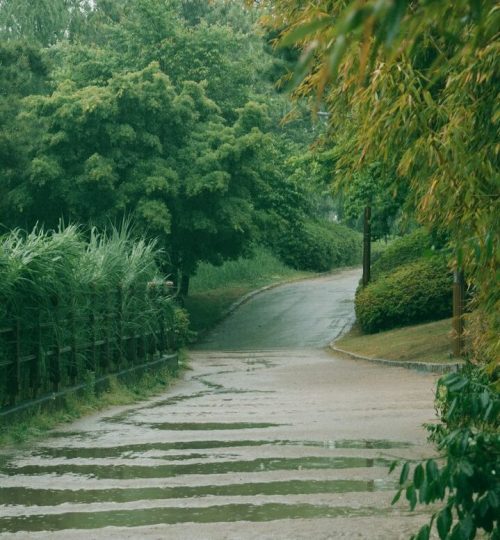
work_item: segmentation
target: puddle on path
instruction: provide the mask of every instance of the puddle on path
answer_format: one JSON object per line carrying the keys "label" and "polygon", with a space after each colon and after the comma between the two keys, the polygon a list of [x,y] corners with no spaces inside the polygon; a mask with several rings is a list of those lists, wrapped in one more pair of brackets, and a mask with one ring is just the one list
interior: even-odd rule
{"label": "puddle on path", "polygon": [[208,441],[189,441],[161,443],[161,442],[137,444],[123,446],[109,447],[68,447],[46,448],[37,449],[33,454],[43,457],[54,457],[58,458],[65,457],[69,459],[76,458],[100,458],[115,457],[132,458],[141,457],[142,453],[153,451],[188,450],[193,450],[227,448],[249,446],[259,446],[276,444],[276,441],[249,440],[237,441],[239,440],[223,441],[212,440]]}
{"label": "puddle on path", "polygon": [[27,465],[14,468],[6,468],[2,472],[8,476],[21,475],[36,475],[53,474],[58,475],[69,474],[84,475],[92,478],[109,479],[158,478],[194,474],[216,474],[281,470],[326,469],[361,468],[379,466],[388,466],[392,461],[382,458],[346,457],[303,457],[299,458],[263,458],[252,460],[189,464],[157,465],[153,466],[143,465],[87,465],[69,464],[47,465]]}
{"label": "puddle on path", "polygon": [[408,448],[412,446],[412,443],[401,441],[380,440],[372,439],[367,439],[365,440],[338,440],[326,441],[322,444],[328,448],[351,449],[385,449]]}
{"label": "puddle on path", "polygon": [[71,459],[78,458],[99,458],[120,457],[130,459],[142,457],[144,453],[152,451],[188,450],[203,450],[225,448],[269,446],[293,446],[316,447],[331,449],[367,448],[380,449],[405,448],[410,447],[412,443],[380,440],[361,440],[317,441],[271,440],[232,440],[226,441],[210,440],[208,441],[188,441],[161,443],[163,442],[135,444],[110,447],[48,447],[36,449],[32,454],[42,457],[65,458]]}
{"label": "puddle on path", "polygon": [[147,423],[136,422],[134,425],[141,426],[146,426],[155,429],[174,431],[200,431],[231,430],[239,430],[267,428],[283,426],[287,424],[281,424],[265,422],[258,422],[254,423],[250,422],[228,422],[224,423],[210,422],[187,422],[183,423],[169,422]]}
{"label": "puddle on path", "polygon": [[52,431],[47,434],[47,438],[51,439],[68,438],[91,440],[99,438],[101,435],[110,433],[110,430],[97,430],[95,431]]}
{"label": "puddle on path", "polygon": [[191,522],[198,523],[231,522],[241,521],[262,522],[284,519],[296,519],[329,518],[343,516],[356,516],[387,515],[391,511],[365,507],[358,508],[344,507],[330,507],[325,505],[269,503],[260,505],[244,504],[232,504],[199,508],[158,508],[96,512],[71,512],[60,514],[39,515],[4,518],[0,518],[0,530],[12,532],[26,531],[26,532],[62,530],[67,529],[94,529],[111,526],[120,527],[134,527],[161,524],[170,524]]}
{"label": "puddle on path", "polygon": [[396,481],[381,480],[329,480],[325,481],[311,480],[299,480],[199,486],[179,486],[168,488],[151,487],[145,488],[129,488],[78,490],[53,490],[18,487],[0,488],[0,504],[7,506],[54,506],[66,503],[76,504],[105,503],[111,502],[122,503],[143,500],[157,500],[177,498],[198,498],[208,496],[243,496],[276,495],[319,494],[386,491],[396,489]]}
{"label": "puddle on path", "polygon": [[271,390],[249,390],[233,388],[227,388],[207,382],[203,383],[209,386],[213,386],[211,390],[206,390],[190,394],[180,395],[170,397],[139,407],[135,407],[131,409],[115,414],[111,416],[102,418],[99,422],[104,423],[119,423],[124,422],[134,414],[141,411],[165,407],[177,404],[182,402],[204,397],[209,396],[228,394],[236,395],[245,394],[261,394],[276,393]]}

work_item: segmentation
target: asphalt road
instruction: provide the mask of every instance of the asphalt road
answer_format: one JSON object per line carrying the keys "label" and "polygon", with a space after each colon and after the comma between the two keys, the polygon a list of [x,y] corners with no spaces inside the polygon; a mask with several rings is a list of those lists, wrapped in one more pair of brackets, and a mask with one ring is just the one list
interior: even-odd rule
{"label": "asphalt road", "polygon": [[170,392],[133,406],[116,408],[65,426],[31,448],[14,453],[0,472],[0,538],[72,540],[149,539],[195,540],[202,539],[404,540],[430,517],[428,508],[411,514],[403,502],[393,507],[389,504],[395,492],[395,479],[388,474],[388,464],[395,458],[418,458],[432,454],[421,423],[433,420],[433,375],[337,357],[323,347],[352,321],[352,296],[360,273],[350,270],[329,277],[283,286],[255,297],[231,316],[191,355],[190,368]]}
{"label": "asphalt road", "polygon": [[358,268],[339,272],[334,275],[283,285],[265,292],[252,298],[210,333],[197,348],[207,350],[228,350],[249,349],[323,347],[352,325],[354,318],[353,297],[362,272]]}

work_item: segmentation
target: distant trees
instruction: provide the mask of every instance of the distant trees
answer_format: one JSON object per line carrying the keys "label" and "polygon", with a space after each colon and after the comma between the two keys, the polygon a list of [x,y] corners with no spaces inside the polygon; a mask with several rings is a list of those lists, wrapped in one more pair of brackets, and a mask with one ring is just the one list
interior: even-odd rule
{"label": "distant trees", "polygon": [[[291,184],[278,166],[292,153],[300,151],[300,145],[287,140],[287,133],[276,124],[286,99],[276,94],[266,74],[276,60],[266,52],[262,39],[252,31],[255,15],[236,5],[223,2],[188,4],[180,0],[158,2],[151,0],[123,1],[99,0],[93,4],[76,0],[60,0],[57,11],[40,0],[30,12],[23,3],[4,2],[0,24],[3,93],[0,99],[0,118],[4,120],[0,139],[1,221],[4,225],[31,228],[38,222],[52,228],[61,219],[103,226],[131,214],[142,231],[159,239],[164,252],[163,270],[170,272],[184,294],[200,260],[216,263],[237,257],[249,249],[252,241],[274,234],[273,228],[294,226],[293,219],[301,220],[301,207],[285,209]],[[264,193],[281,200],[280,221]]]}

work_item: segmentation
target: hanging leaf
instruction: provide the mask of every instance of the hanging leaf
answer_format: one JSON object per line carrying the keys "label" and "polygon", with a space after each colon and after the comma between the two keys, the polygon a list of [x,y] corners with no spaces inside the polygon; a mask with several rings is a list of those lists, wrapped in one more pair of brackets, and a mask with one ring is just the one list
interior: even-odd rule
{"label": "hanging leaf", "polygon": [[447,536],[451,526],[452,520],[452,516],[450,508],[447,505],[443,510],[439,512],[436,522],[438,533],[441,540],[445,540]]}
{"label": "hanging leaf", "polygon": [[403,466],[400,474],[399,483],[401,485],[403,485],[406,481],[407,480],[410,468],[410,466],[409,462],[405,462]]}
{"label": "hanging leaf", "polygon": [[318,31],[333,25],[333,18],[326,16],[321,17],[295,27],[283,34],[282,38],[278,41],[278,48],[284,48],[294,45],[313,35]]}
{"label": "hanging leaf", "polygon": [[414,472],[413,483],[418,490],[421,486],[423,482],[425,475],[423,466],[420,464],[415,468]]}
{"label": "hanging leaf", "polygon": [[331,50],[328,60],[328,67],[330,75],[331,80],[334,81],[337,77],[339,66],[345,52],[347,48],[347,40],[344,34],[338,36]]}

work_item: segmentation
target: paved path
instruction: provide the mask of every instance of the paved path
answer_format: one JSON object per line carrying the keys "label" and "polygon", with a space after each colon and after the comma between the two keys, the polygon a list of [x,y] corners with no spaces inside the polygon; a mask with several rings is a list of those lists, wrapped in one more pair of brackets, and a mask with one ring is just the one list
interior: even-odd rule
{"label": "paved path", "polygon": [[394,480],[387,473],[387,464],[396,457],[421,457],[430,453],[421,424],[433,419],[433,375],[339,358],[321,347],[352,319],[352,296],[359,274],[349,270],[335,276],[284,286],[256,297],[243,306],[191,355],[191,368],[171,392],[135,406],[118,408],[72,424],[11,461],[0,476],[0,538],[89,539],[308,539],[403,539],[428,517],[423,514],[408,514],[404,505],[393,508]]}

